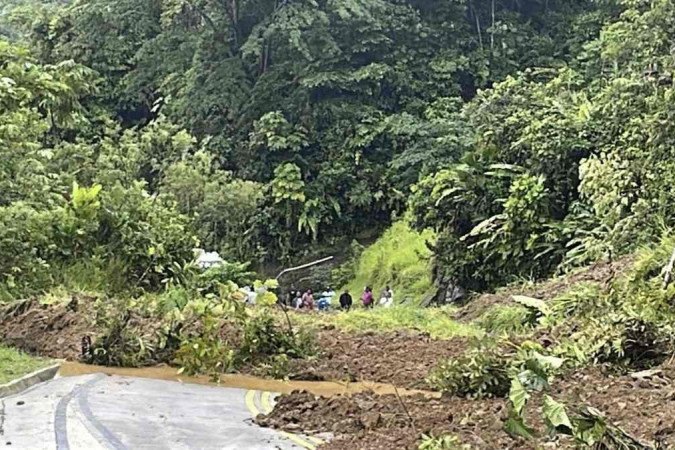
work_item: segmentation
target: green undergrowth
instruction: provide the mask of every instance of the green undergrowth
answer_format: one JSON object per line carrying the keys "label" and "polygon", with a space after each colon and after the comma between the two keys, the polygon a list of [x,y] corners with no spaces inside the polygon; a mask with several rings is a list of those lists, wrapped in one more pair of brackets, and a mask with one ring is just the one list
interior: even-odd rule
{"label": "green undergrowth", "polygon": [[[472,398],[491,397],[508,397],[509,416],[504,429],[511,435],[528,439],[544,438],[552,432],[566,434],[583,448],[636,448],[653,449],[657,446],[632,447],[635,439],[616,428],[600,412],[562,392],[556,391],[555,384],[570,374],[592,366],[600,366],[605,372],[620,375],[657,367],[675,355],[675,309],[672,302],[675,297],[675,283],[664,283],[669,261],[675,245],[675,237],[664,237],[659,243],[638,250],[634,255],[632,267],[621,274],[598,282],[583,282],[572,285],[563,293],[548,301],[514,294],[514,305],[495,305],[473,323],[485,332],[485,339],[477,340],[461,355],[439,363],[427,380],[431,387],[449,394]],[[548,430],[534,428],[527,410],[537,410],[542,414]],[[603,443],[614,442],[617,438],[623,443],[620,447],[601,447]]]}
{"label": "green undergrowth", "polygon": [[[38,308],[50,309],[46,314],[62,315],[64,310],[80,315],[78,322],[87,322],[97,336],[85,351],[82,360],[87,363],[107,366],[138,367],[166,364],[175,366],[188,375],[206,374],[216,380],[225,372],[252,371],[260,375],[283,378],[289,369],[291,360],[307,358],[315,353],[313,335],[306,329],[290,329],[275,317],[277,298],[274,292],[278,287],[275,280],[252,282],[258,292],[256,307],[249,307],[244,303],[245,295],[231,279],[248,281],[250,274],[242,267],[224,267],[197,273],[193,280],[180,286],[168,286],[163,292],[146,292],[139,295],[129,294],[111,294],[97,290],[73,289],[71,285],[62,285],[51,289],[39,297],[18,301],[10,308],[13,314],[22,314],[29,308],[34,307],[34,299],[39,302]],[[82,287],[95,287],[95,284],[83,283]]]}
{"label": "green undergrowth", "polygon": [[52,361],[48,359],[35,357],[10,347],[0,346],[0,385],[21,377],[50,364]]}
{"label": "green undergrowth", "polygon": [[358,297],[363,290],[365,286],[371,286],[376,296],[388,285],[393,288],[396,303],[405,302],[418,303],[422,298],[432,287],[431,273],[429,259],[431,254],[425,242],[433,240],[434,235],[430,230],[421,233],[412,230],[406,222],[402,220],[395,223],[374,243],[361,253],[354,265],[354,276],[347,286],[354,297]]}
{"label": "green undergrowth", "polygon": [[423,308],[402,305],[389,308],[376,308],[371,310],[361,309],[355,309],[347,313],[341,312],[332,314],[312,315],[297,315],[293,319],[305,326],[318,325],[333,325],[344,331],[357,332],[378,331],[382,332],[404,330],[412,330],[429,333],[431,337],[439,339],[447,339],[460,336],[478,336],[482,334],[480,330],[472,325],[460,323],[453,319],[453,314],[456,309],[450,306],[439,308]]}
{"label": "green undergrowth", "polygon": [[476,320],[475,324],[489,333],[500,334],[504,333],[507,334],[523,332],[532,324],[535,319],[534,315],[530,309],[520,305],[515,304],[513,305],[496,305],[489,309]]}

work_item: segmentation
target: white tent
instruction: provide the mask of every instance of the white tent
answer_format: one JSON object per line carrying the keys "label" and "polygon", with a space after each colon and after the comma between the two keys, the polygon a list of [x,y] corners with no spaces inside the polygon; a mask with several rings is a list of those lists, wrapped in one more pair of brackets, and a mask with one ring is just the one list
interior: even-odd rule
{"label": "white tent", "polygon": [[224,261],[217,252],[206,252],[202,250],[198,255],[195,261],[198,267],[203,268],[208,268],[212,267],[217,266],[223,263]]}

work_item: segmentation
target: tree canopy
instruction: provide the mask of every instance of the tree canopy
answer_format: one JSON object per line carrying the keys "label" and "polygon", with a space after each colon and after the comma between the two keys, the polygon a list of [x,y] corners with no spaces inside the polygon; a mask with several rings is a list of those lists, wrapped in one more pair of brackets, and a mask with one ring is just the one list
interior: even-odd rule
{"label": "tree canopy", "polygon": [[[670,47],[674,9],[668,1],[572,0],[296,0],[78,0],[68,3],[27,1],[10,3],[0,13],[0,100],[1,204],[4,222],[17,220],[15,214],[31,214],[60,226],[61,216],[87,204],[82,223],[68,225],[82,242],[66,252],[99,259],[121,254],[113,246],[123,245],[129,274],[144,283],[157,283],[172,276],[168,267],[189,259],[189,248],[199,245],[220,251],[227,259],[274,265],[329,246],[345,247],[356,236],[374,236],[410,208],[415,226],[436,230],[433,246],[437,269],[466,288],[487,289],[520,277],[543,277],[557,270],[628,250],[674,222],[670,206],[670,112],[673,60]],[[49,252],[65,251],[56,237],[14,236],[46,265],[70,259]],[[2,270],[5,278],[23,270],[15,260]],[[44,238],[45,249],[32,242]]]}

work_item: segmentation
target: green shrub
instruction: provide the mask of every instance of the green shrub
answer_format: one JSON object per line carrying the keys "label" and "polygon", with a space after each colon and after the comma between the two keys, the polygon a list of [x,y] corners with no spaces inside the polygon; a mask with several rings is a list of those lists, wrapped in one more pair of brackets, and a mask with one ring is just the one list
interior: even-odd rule
{"label": "green shrub", "polygon": [[266,361],[262,363],[256,368],[256,372],[262,376],[269,377],[276,379],[285,379],[289,374],[291,372],[290,361],[286,353],[273,356]]}
{"label": "green shrub", "polygon": [[239,286],[244,286],[251,285],[255,279],[255,273],[248,270],[250,263],[224,262],[222,264],[207,269],[197,275],[194,281],[195,287],[201,294],[213,294],[217,293],[219,285],[229,282],[233,282]]}
{"label": "green shrub", "polygon": [[135,182],[128,188],[117,185],[102,192],[102,210],[97,240],[99,256],[105,259],[118,258],[125,262],[128,277],[132,282],[152,288],[158,288],[166,278],[170,276],[174,263],[192,260],[192,250],[198,242],[191,231],[189,218],[179,213],[174,205],[149,196],[143,182]]}
{"label": "green shrub", "polygon": [[302,358],[315,353],[314,337],[305,330],[293,331],[280,327],[272,315],[262,312],[246,320],[244,324],[243,341],[238,353],[238,357],[241,361],[248,362],[258,361],[279,355],[285,355],[290,358]]}
{"label": "green shrub", "polygon": [[54,282],[67,290],[76,291],[83,291],[100,292],[112,295],[129,294],[133,294],[135,290],[126,277],[126,267],[125,262],[117,258],[112,258],[105,260],[98,257],[92,257],[69,262],[54,266]]}
{"label": "green shrub", "polygon": [[508,364],[508,359],[501,355],[497,349],[483,345],[473,349],[456,358],[451,359],[437,366],[430,374],[427,381],[434,388],[458,396],[466,396],[471,398],[494,397],[501,397],[509,393],[510,379],[507,372]]}
{"label": "green shrub", "polygon": [[18,296],[27,293],[38,291],[51,283],[52,279],[49,262],[53,250],[55,238],[55,227],[59,222],[63,211],[57,210],[38,211],[29,205],[18,202],[8,206],[0,208],[0,275],[0,280],[8,297]]}
{"label": "green shrub", "polygon": [[567,318],[582,314],[598,307],[598,299],[602,296],[600,288],[597,284],[585,283],[580,283],[557,297],[550,302],[550,317],[546,320],[549,322],[563,321]]}
{"label": "green shrub", "polygon": [[182,342],[175,355],[175,362],[181,367],[180,372],[184,372],[190,375],[207,374],[217,381],[220,374],[228,372],[234,368],[235,354],[234,350],[226,343],[219,339],[212,336],[203,335],[185,338]]}
{"label": "green shrub", "polygon": [[138,367],[151,363],[156,349],[155,343],[150,341],[146,335],[137,327],[130,326],[131,312],[126,308],[109,308],[107,313],[97,316],[97,325],[103,329],[102,336],[96,340],[87,359],[88,363],[107,366]]}
{"label": "green shrub", "polygon": [[0,208],[0,254],[4,255],[0,263],[0,291],[11,297],[24,295],[41,291],[59,283],[109,292],[128,290],[136,285],[157,289],[173,275],[176,265],[192,259],[192,249],[197,242],[190,230],[188,218],[178,213],[173,205],[164,203],[146,193],[144,182],[136,182],[129,189],[118,185],[104,191],[99,184],[87,189],[74,184],[70,200],[59,205],[41,209],[19,202]]}
{"label": "green shrub", "polygon": [[180,287],[170,287],[160,295],[158,301],[160,310],[166,313],[168,313],[174,310],[181,311],[186,307],[191,298],[194,293],[186,288]]}
{"label": "green shrub", "polygon": [[619,365],[624,365],[632,369],[643,369],[651,367],[660,363],[672,352],[673,347],[672,342],[674,335],[672,328],[636,317],[619,316],[615,319],[610,327],[603,336],[599,336],[599,341],[603,344],[596,352],[596,359],[600,362],[608,362]]}
{"label": "green shrub", "polygon": [[505,333],[517,333],[522,332],[536,323],[537,317],[536,313],[531,309],[521,306],[498,305],[488,310],[477,319],[476,324],[487,332],[496,334]]}

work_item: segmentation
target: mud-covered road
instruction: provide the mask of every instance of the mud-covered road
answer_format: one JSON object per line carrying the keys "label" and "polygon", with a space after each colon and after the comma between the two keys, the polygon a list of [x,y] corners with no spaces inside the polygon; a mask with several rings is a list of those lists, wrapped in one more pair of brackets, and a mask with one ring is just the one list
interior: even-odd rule
{"label": "mud-covered road", "polygon": [[252,422],[253,415],[271,409],[272,395],[268,392],[181,383],[170,381],[93,374],[71,377],[61,377],[35,386],[17,395],[0,399],[0,444],[6,448],[31,450],[46,449],[69,450],[122,449],[287,449],[312,448],[318,441],[314,438],[286,433],[259,427]]}

